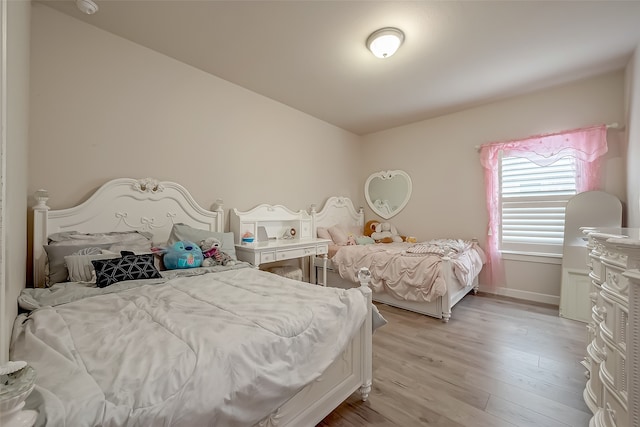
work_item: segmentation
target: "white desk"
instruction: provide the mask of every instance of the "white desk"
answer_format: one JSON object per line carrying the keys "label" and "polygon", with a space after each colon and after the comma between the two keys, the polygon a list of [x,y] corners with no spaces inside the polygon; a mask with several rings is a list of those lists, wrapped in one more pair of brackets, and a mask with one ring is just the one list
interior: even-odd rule
{"label": "white desk", "polygon": [[[306,239],[275,239],[267,241],[235,245],[236,251],[236,255],[239,260],[248,262],[256,266],[272,262],[311,257],[311,264],[314,256],[323,255],[326,259],[328,252],[328,248],[331,241],[326,239],[318,239],[308,238]],[[326,278],[326,263],[325,261],[323,273]]]}

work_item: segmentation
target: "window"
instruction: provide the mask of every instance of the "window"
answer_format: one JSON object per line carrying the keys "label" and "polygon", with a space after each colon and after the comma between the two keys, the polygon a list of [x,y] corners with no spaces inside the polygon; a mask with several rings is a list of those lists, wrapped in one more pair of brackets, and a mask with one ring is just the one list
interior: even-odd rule
{"label": "window", "polygon": [[502,142],[483,144],[480,148],[480,160],[485,172],[485,191],[488,215],[487,239],[485,249],[488,259],[488,282],[493,285],[505,284],[505,276],[502,261],[502,252],[560,255],[564,233],[564,209],[569,198],[576,193],[597,189],[599,185],[599,175],[600,157],[607,152],[606,125],[599,125],[590,127]]}
{"label": "window", "polygon": [[500,246],[501,252],[522,253],[542,255],[561,255],[564,232],[565,207],[569,199],[576,194],[576,183],[577,171],[575,157],[564,157],[547,166],[541,166],[525,158],[504,156],[500,162],[500,197],[501,215]]}

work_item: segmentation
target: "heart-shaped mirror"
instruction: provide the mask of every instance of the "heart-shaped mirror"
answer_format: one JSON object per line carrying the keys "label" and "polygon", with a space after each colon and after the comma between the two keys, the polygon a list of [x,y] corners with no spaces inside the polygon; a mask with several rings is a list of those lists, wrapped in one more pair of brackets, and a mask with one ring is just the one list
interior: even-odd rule
{"label": "heart-shaped mirror", "polygon": [[411,195],[412,189],[412,183],[408,174],[401,170],[390,170],[377,172],[370,175],[365,184],[365,197],[369,206],[376,214],[385,219],[390,219],[401,211],[407,204]]}

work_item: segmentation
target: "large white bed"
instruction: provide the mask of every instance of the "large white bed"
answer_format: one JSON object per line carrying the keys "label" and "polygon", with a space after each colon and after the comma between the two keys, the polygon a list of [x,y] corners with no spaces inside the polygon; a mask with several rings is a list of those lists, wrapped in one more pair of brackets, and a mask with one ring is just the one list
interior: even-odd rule
{"label": "large white bed", "polygon": [[[446,322],[450,319],[453,306],[470,292],[478,292],[478,276],[484,260],[484,254],[475,241],[469,243],[474,260],[473,264],[468,264],[466,278],[459,280],[460,274],[456,271],[458,260],[449,255],[430,259],[406,256],[413,244],[407,243],[381,243],[364,247],[359,245],[338,247],[338,254],[343,255],[345,251],[358,251],[354,258],[370,258],[372,251],[392,253],[396,260],[403,263],[395,265],[395,272],[406,273],[407,268],[425,269],[430,268],[440,290],[426,297],[431,300],[410,300],[392,294],[390,287],[383,279],[376,290],[375,285],[372,300],[441,319]],[[351,200],[345,197],[330,197],[319,211],[311,209],[315,232],[321,228],[329,229],[338,225],[345,230],[364,229],[364,211],[356,211]],[[354,262],[346,267],[333,261],[339,258],[330,251],[329,256],[315,257],[314,262],[315,272],[313,279],[319,284],[346,289],[356,286],[357,269],[362,265]],[[389,264],[383,266],[379,258],[369,261],[374,265],[367,265],[373,274],[372,285],[376,280],[376,270],[389,269]],[[322,270],[325,265],[327,273]],[[397,282],[402,282],[401,277]]]}
{"label": "large white bed", "polygon": [[[311,285],[258,270],[239,261],[232,266],[163,271],[162,277],[118,282],[102,288],[86,282],[60,282],[48,288],[25,289],[18,300],[24,312],[16,318],[9,357],[27,361],[37,372],[36,387],[27,400],[27,407],[39,411],[37,425],[110,426],[135,425],[314,426],[356,390],[365,401],[371,389],[372,355],[371,291],[365,286],[347,291]],[[210,211],[199,206],[185,188],[176,183],[124,178],[107,182],[85,202],[69,209],[50,210],[45,192],[37,192],[34,210],[34,280],[40,287],[48,273],[45,267],[50,236],[69,231],[81,233],[132,232],[152,233],[154,246],[168,241],[177,223],[208,232],[220,232],[224,223],[222,207]]]}

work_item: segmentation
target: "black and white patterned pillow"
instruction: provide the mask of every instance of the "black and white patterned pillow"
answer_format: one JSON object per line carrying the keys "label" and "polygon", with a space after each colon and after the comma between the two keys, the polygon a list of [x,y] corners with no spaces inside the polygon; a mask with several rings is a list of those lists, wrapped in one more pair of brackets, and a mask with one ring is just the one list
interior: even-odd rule
{"label": "black and white patterned pillow", "polygon": [[91,261],[95,269],[97,286],[102,288],[121,281],[157,278],[162,277],[154,265],[154,261],[153,254],[133,255],[128,254],[116,259],[94,260]]}

